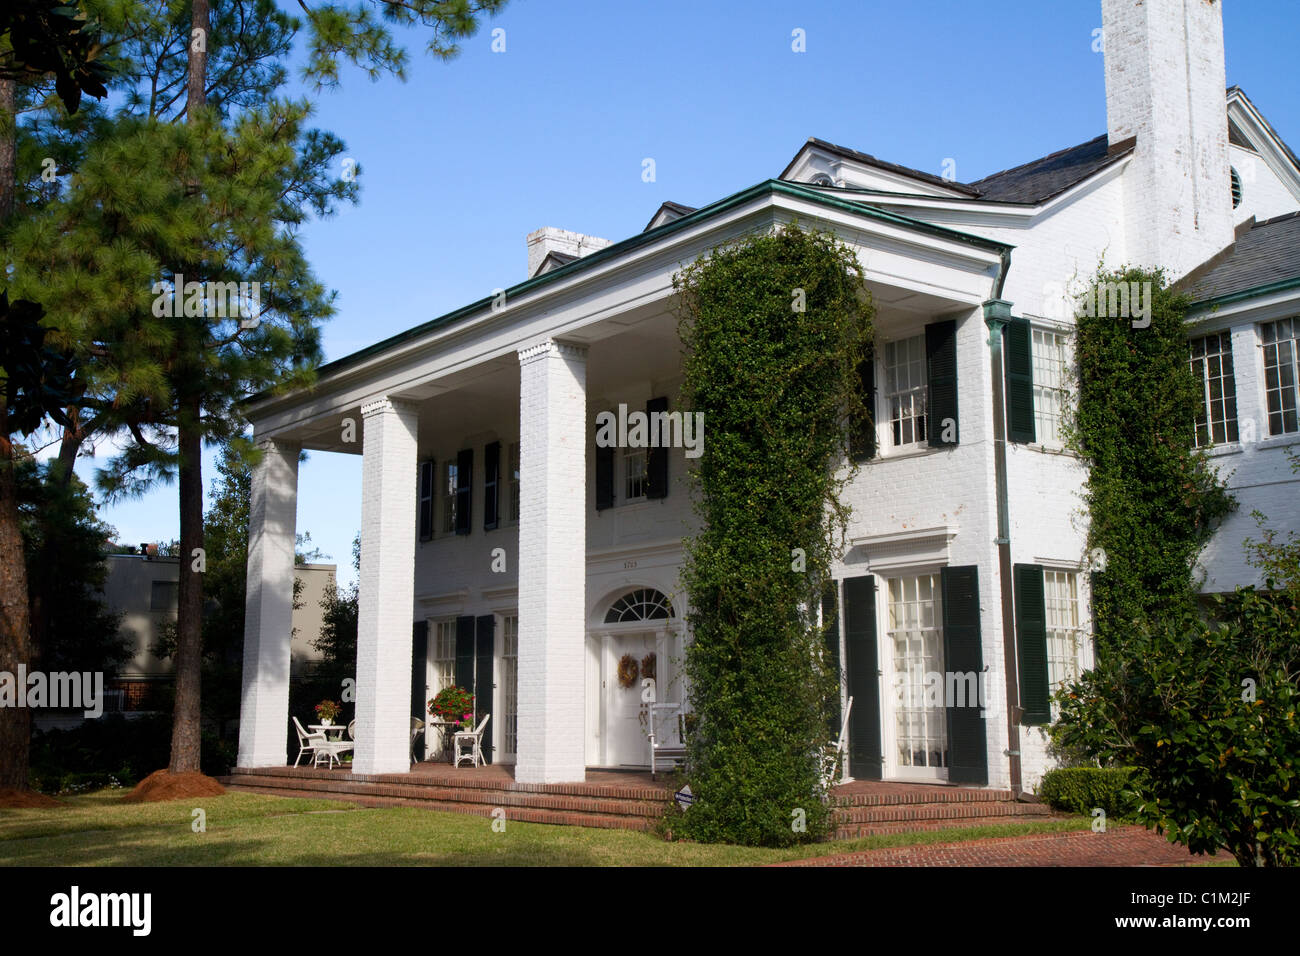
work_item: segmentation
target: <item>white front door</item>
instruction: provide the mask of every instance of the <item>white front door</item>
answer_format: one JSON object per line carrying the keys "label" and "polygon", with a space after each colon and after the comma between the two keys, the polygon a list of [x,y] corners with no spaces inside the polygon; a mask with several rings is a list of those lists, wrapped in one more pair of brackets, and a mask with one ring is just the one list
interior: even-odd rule
{"label": "white front door", "polygon": [[[589,734],[588,761],[594,757],[598,765],[608,767],[649,766],[649,755],[646,722],[648,705],[644,704],[641,677],[642,662],[652,653],[657,652],[658,638],[654,632],[605,634],[595,639],[599,644],[599,679],[589,672],[589,695],[594,695],[596,700],[589,699],[589,719],[594,718],[596,725],[594,734]],[[634,677],[628,687],[620,678],[620,666],[627,658],[624,675]]]}

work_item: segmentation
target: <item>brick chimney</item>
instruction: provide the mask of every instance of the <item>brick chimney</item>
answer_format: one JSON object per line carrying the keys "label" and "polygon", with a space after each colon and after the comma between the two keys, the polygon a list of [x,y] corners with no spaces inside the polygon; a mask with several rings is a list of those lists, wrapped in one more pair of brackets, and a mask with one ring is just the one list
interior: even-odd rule
{"label": "brick chimney", "polygon": [[1113,146],[1136,135],[1135,157],[1125,175],[1127,261],[1138,266],[1164,266],[1174,280],[1224,250],[1234,239],[1227,133],[1224,48],[1221,5],[1217,0],[1102,0],[1108,141]]}
{"label": "brick chimney", "polygon": [[610,240],[586,235],[552,227],[544,227],[531,233],[526,237],[528,257],[528,277],[536,275],[549,254],[555,253],[556,257],[551,265],[545,271],[565,262],[588,255],[611,244]]}

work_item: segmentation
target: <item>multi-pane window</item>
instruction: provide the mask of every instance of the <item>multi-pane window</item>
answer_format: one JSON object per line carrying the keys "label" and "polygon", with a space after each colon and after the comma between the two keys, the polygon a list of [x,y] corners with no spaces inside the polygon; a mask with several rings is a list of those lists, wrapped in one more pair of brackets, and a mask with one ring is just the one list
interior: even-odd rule
{"label": "multi-pane window", "polygon": [[450,534],[456,532],[458,467],[456,462],[452,460],[445,463],[444,470],[443,514],[444,532]]}
{"label": "multi-pane window", "polygon": [[900,447],[918,444],[926,441],[926,335],[921,335],[886,344],[884,351],[885,399],[888,409],[892,447]]}
{"label": "multi-pane window", "polygon": [[1234,369],[1229,332],[1224,331],[1193,339],[1190,344],[1191,368],[1200,386],[1202,398],[1197,414],[1195,440],[1197,447],[1238,441],[1238,429]]}
{"label": "multi-pane window", "polygon": [[503,728],[503,752],[517,755],[518,723],[518,617],[513,615],[503,617],[503,632],[502,661],[504,685],[503,706],[504,713]]}
{"label": "multi-pane window", "polygon": [[1039,443],[1059,443],[1061,439],[1061,427],[1066,398],[1067,336],[1063,333],[1042,329],[1032,329],[1033,392],[1036,438]]}
{"label": "multi-pane window", "polygon": [[624,501],[628,502],[645,498],[648,485],[648,458],[647,449],[642,447],[626,447],[623,454],[624,474]]}
{"label": "multi-pane window", "polygon": [[174,581],[168,581],[156,580],[151,583],[150,611],[177,611],[178,605],[179,583]]}
{"label": "multi-pane window", "polygon": [[1300,381],[1297,370],[1300,334],[1300,317],[1293,317],[1261,325],[1261,341],[1263,349],[1266,394],[1270,435],[1292,434],[1300,431],[1297,408],[1300,403]]}
{"label": "multi-pane window", "polygon": [[936,769],[948,766],[948,749],[946,737],[946,712],[942,695],[936,701],[934,674],[939,675],[938,686],[945,687],[939,575],[922,575],[915,577],[894,578],[888,581],[888,633],[893,649],[893,687],[895,698],[895,743],[898,768]]}
{"label": "multi-pane window", "polygon": [[442,690],[454,684],[456,636],[456,623],[455,619],[436,622],[434,629],[433,658],[432,697]]}
{"label": "multi-pane window", "polygon": [[[1077,573],[1046,570],[1044,574],[1044,593],[1046,613],[1048,672],[1050,692],[1054,694],[1064,683],[1077,680],[1081,673],[1080,653],[1083,642],[1083,633],[1080,623],[1080,607],[1078,589],[1078,577]],[[1052,720],[1058,717],[1058,706],[1052,702]]]}
{"label": "multi-pane window", "polygon": [[509,470],[508,474],[510,509],[510,520],[517,523],[520,518],[520,478],[521,474],[520,461],[520,443],[516,442],[509,445]]}

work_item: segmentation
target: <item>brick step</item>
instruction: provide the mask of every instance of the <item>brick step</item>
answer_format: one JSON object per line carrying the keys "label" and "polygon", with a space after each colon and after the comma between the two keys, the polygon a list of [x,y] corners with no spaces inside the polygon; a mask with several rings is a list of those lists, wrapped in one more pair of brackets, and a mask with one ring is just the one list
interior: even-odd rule
{"label": "brick step", "polygon": [[918,804],[887,806],[836,807],[832,818],[839,824],[856,824],[921,821],[947,821],[1013,817],[1045,817],[1051,814],[1050,808],[1044,804],[1006,802],[930,804]]}
{"label": "brick step", "polygon": [[671,798],[666,788],[633,785],[577,783],[567,784],[527,784],[501,778],[447,770],[426,770],[422,768],[412,773],[378,774],[369,775],[337,771],[329,775],[309,766],[296,768],[288,766],[264,768],[239,768],[234,772],[241,775],[308,781],[345,779],[353,782],[421,786],[437,786],[471,789],[552,794],[665,802]]}
{"label": "brick step", "polygon": [[325,795],[376,796],[400,798],[415,803],[473,805],[496,807],[526,807],[539,810],[654,818],[661,816],[668,802],[666,798],[656,801],[613,798],[602,798],[501,789],[466,788],[405,783],[387,783],[379,785],[340,778],[306,779],[267,775],[251,775],[237,771],[226,779],[233,785],[269,793],[282,793],[289,789]]}
{"label": "brick step", "polygon": [[[278,796],[337,800],[365,807],[389,807],[398,806],[479,816],[489,818],[496,807],[489,803],[468,803],[425,800],[368,794],[358,795],[330,790],[253,786],[232,782],[226,785],[228,790]],[[633,815],[598,813],[516,806],[502,806],[507,821],[645,831],[654,828],[655,819]]]}
{"label": "brick step", "polygon": [[858,806],[886,806],[920,804],[982,803],[1015,802],[1010,790],[977,789],[960,787],[910,787],[885,792],[833,794],[829,802],[835,807]]}

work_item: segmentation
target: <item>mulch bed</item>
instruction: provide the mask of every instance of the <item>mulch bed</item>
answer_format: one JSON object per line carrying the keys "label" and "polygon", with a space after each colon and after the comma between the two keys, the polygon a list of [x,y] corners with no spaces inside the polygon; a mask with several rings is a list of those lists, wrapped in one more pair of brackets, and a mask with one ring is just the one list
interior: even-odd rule
{"label": "mulch bed", "polygon": [[123,802],[132,803],[157,802],[198,797],[219,796],[226,792],[225,788],[214,779],[198,772],[172,773],[166,769],[156,771],[145,778],[128,794],[123,798]]}
{"label": "mulch bed", "polygon": [[31,789],[0,788],[0,808],[14,809],[23,808],[43,809],[64,807],[68,805],[47,795]]}

